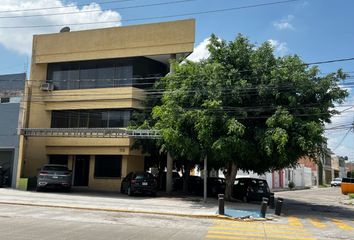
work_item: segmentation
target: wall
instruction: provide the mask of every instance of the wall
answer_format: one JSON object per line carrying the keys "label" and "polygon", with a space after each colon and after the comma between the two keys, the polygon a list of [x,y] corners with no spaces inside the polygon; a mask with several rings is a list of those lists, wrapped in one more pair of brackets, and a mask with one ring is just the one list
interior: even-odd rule
{"label": "wall", "polygon": [[17,134],[17,130],[19,118],[20,108],[20,103],[5,103],[0,105],[0,111],[1,115],[0,120],[0,149],[13,151],[12,170],[12,177],[11,181],[12,185],[11,187],[15,187],[16,185],[17,170],[18,156],[19,136]]}

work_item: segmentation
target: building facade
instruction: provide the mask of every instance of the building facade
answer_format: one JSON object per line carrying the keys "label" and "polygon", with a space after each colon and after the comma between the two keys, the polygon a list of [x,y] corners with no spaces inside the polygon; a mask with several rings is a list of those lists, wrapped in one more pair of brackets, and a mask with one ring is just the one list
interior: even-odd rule
{"label": "building facade", "polygon": [[170,60],[187,56],[193,51],[195,35],[195,20],[183,20],[179,21],[70,32],[34,36],[31,75],[27,90],[28,96],[23,130],[20,139],[20,160],[23,177],[32,177],[37,175],[38,168],[47,163],[66,164],[73,172],[73,186],[80,186],[104,190],[119,190],[122,178],[132,170],[144,170],[144,156],[140,151],[131,149],[134,139],[125,130],[133,113],[142,109],[142,102],[149,93],[149,89],[157,79],[166,75],[169,71]]}
{"label": "building facade", "polygon": [[18,129],[21,124],[20,122],[21,116],[21,100],[25,83],[26,76],[25,72],[20,74],[0,75],[0,111],[1,115],[0,120],[0,173],[1,175],[0,180],[4,186],[11,187],[16,187],[17,169],[19,146],[19,142]]}

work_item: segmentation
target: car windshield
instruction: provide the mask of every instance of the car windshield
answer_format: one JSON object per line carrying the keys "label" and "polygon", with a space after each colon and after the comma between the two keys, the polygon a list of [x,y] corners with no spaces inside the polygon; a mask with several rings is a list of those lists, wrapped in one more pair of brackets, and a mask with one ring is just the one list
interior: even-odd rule
{"label": "car windshield", "polygon": [[340,178],[335,178],[334,181],[342,181],[342,179]]}
{"label": "car windshield", "polygon": [[65,166],[45,166],[44,165],[43,170],[50,171],[68,171],[68,168]]}

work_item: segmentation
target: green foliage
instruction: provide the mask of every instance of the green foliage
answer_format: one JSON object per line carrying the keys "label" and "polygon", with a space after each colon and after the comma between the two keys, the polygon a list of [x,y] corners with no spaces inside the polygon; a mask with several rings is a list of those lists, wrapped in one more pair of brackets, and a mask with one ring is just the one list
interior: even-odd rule
{"label": "green foliage", "polygon": [[354,193],[349,193],[348,195],[349,199],[354,199]]}
{"label": "green foliage", "polygon": [[209,45],[210,57],[200,62],[185,61],[181,64],[173,63],[173,73],[163,78],[159,84],[164,88],[163,98],[152,110],[152,121],[155,128],[160,129],[163,139],[163,146],[176,157],[196,161],[207,155],[211,166],[221,167],[231,162],[235,163],[238,168],[245,170],[252,170],[259,173],[291,166],[295,166],[299,157],[313,154],[315,150],[325,142],[323,135],[325,123],[330,122],[330,117],[337,113],[333,108],[335,103],[342,103],[348,93],[338,86],[338,82],[347,76],[341,71],[323,76],[319,76],[319,69],[315,67],[309,67],[297,55],[281,57],[274,56],[272,46],[267,42],[257,47],[249,42],[244,36],[240,35],[232,42],[222,41],[212,34]]}
{"label": "green foliage", "polygon": [[295,183],[291,181],[288,183],[289,190],[290,188],[291,190],[295,188]]}

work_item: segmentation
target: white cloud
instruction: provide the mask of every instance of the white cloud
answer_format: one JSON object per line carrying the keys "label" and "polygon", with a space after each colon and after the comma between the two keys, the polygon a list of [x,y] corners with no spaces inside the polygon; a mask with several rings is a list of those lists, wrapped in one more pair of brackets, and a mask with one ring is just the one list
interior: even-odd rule
{"label": "white cloud", "polygon": [[288,15],[287,17],[282,19],[279,21],[277,21],[273,22],[273,26],[280,30],[294,30],[294,28],[292,24],[291,25],[291,21],[295,18],[294,17],[293,15]]}
{"label": "white cloud", "polygon": [[[0,28],[0,44],[7,48],[7,49],[15,51],[21,54],[31,55],[31,45],[33,34],[53,33],[58,32],[63,26],[68,26],[73,30],[89,29],[102,27],[121,26],[121,17],[119,13],[109,10],[106,11],[102,10],[99,4],[93,3],[88,4],[82,7],[79,7],[73,3],[66,3],[62,0],[1,0],[0,9],[0,26],[4,26],[8,27],[15,26],[57,25],[61,25],[56,27],[38,28],[14,28],[10,29]],[[40,15],[49,14],[66,13],[69,12],[75,12],[75,14],[54,15],[34,17],[21,17],[19,16],[32,15]],[[70,24],[93,22],[106,22],[111,20],[113,23],[83,25],[74,25],[70,26]],[[37,9],[39,8],[55,8],[53,9],[27,11],[5,12],[8,11],[22,9]],[[16,18],[1,18],[4,17],[14,17]],[[70,7],[71,8],[61,8],[64,7]]]}
{"label": "white cloud", "polygon": [[200,60],[208,58],[210,54],[207,48],[208,43],[209,45],[209,39],[210,39],[209,37],[205,39],[200,43],[199,43],[197,47],[195,47],[193,53],[187,57],[188,60],[196,62],[200,61]]}
{"label": "white cloud", "polygon": [[287,43],[278,41],[279,40],[269,39],[268,41],[272,46],[274,48],[275,52],[281,56],[283,56],[288,52]]}

